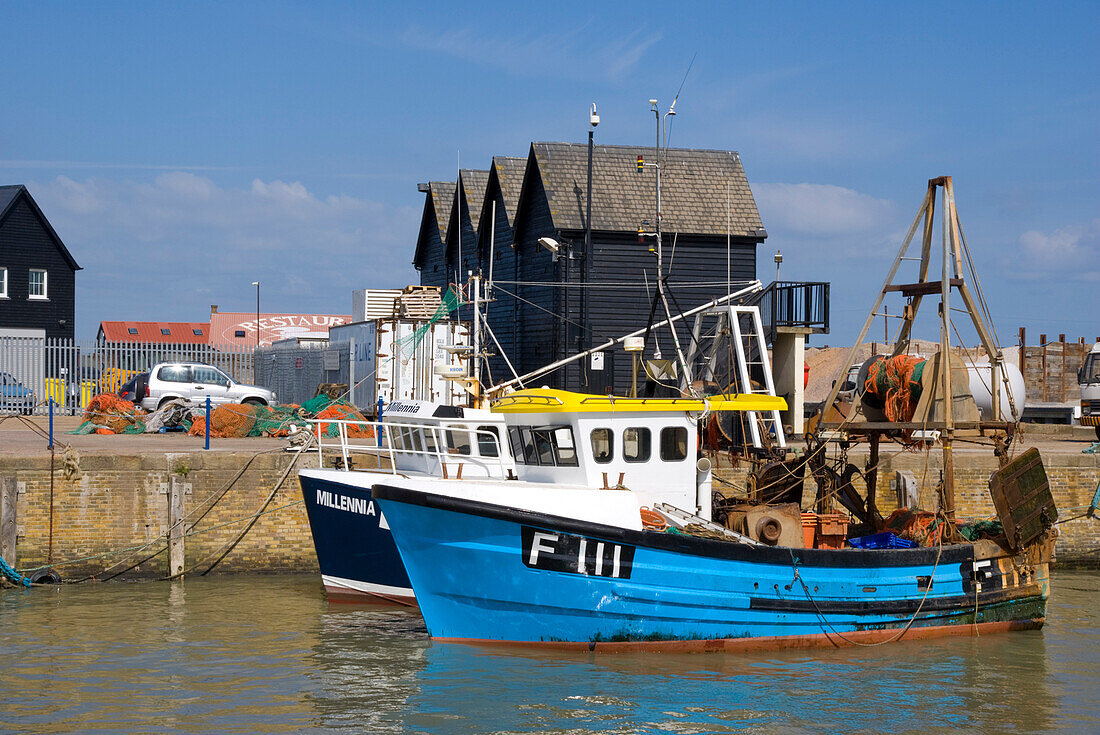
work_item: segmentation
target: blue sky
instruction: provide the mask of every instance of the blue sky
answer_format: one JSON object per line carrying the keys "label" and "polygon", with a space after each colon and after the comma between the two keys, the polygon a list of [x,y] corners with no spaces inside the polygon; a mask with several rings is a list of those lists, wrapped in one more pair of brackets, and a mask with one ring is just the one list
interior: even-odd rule
{"label": "blue sky", "polygon": [[1003,342],[1014,343],[1016,328],[1090,339],[1100,334],[1100,10],[1096,3],[477,3],[280,3],[162,3],[3,4],[0,9],[0,183],[26,183],[85,270],[78,275],[77,336],[90,336],[105,319],[203,320],[213,302],[223,310],[251,310],[254,279],[263,281],[264,310],[348,312],[353,288],[400,286],[418,280],[410,264],[423,201],[416,182],[455,177],[457,166],[487,168],[492,155],[525,155],[531,140],[584,141],[589,102],[599,106],[598,143],[647,144],[654,138],[648,98],[670,102],[693,55],[697,57],[678,104],[671,145],[739,150],[770,236],[760,251],[760,278],[772,280],[771,255],[783,250],[783,278],[832,281],[834,333],[815,344],[851,342],[932,176],[953,175],[959,212]]}

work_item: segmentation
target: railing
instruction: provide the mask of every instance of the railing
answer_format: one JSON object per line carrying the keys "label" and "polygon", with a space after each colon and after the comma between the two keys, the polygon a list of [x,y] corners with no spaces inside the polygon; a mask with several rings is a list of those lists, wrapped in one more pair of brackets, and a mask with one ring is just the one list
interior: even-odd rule
{"label": "railing", "polygon": [[[399,474],[397,455],[421,456],[427,458],[426,471],[437,470],[442,477],[448,478],[447,464],[458,464],[456,479],[462,479],[462,465],[467,464],[482,468],[485,477],[505,477],[512,466],[511,457],[503,452],[501,439],[495,432],[473,428],[461,421],[445,421],[435,424],[337,420],[310,420],[317,443],[319,466],[325,467],[325,449],[337,452],[341,461],[340,468],[350,471],[353,467],[352,458],[355,454],[374,456],[378,471],[387,471],[391,474]],[[359,430],[369,426],[374,432],[374,438],[358,440],[348,435],[349,425]],[[338,426],[337,437],[327,437],[317,431],[320,424]],[[463,436],[471,450],[465,454],[460,450],[461,442],[452,442],[455,435]],[[495,457],[485,455],[484,449],[491,446],[496,453]],[[383,466],[383,458],[389,461],[389,468]],[[478,455],[472,454],[473,446],[477,447]],[[431,460],[435,460],[437,467],[432,467]]]}
{"label": "railing", "polygon": [[219,346],[200,344],[114,343],[97,341],[30,337],[0,337],[0,413],[17,412],[44,414],[48,412],[48,402],[52,400],[56,412],[74,414],[83,410],[94,394],[117,391],[134,375],[147,371],[158,362],[184,361],[211,364],[225,372],[236,382],[253,383],[253,348],[236,345]]}
{"label": "railing", "polygon": [[815,333],[829,333],[829,282],[773,282],[752,298],[749,303],[758,305],[764,329],[769,343],[774,344],[779,327],[797,327],[810,329]]}

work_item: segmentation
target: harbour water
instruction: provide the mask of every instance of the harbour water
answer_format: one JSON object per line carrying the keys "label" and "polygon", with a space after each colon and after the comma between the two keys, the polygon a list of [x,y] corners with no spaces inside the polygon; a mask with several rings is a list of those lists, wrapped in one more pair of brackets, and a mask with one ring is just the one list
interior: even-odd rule
{"label": "harbour water", "polygon": [[850,649],[782,652],[752,655],[606,655],[488,649],[431,643],[415,610],[328,604],[314,575],[199,578],[177,583],[133,582],[0,591],[0,731],[27,733],[84,732],[424,732],[428,733],[853,732],[1100,732],[1100,573],[1058,571],[1044,630]]}

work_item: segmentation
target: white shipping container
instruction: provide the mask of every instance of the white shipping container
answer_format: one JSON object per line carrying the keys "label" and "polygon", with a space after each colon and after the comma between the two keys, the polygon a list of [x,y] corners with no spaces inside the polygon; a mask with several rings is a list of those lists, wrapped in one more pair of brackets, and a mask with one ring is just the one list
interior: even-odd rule
{"label": "white shipping container", "polygon": [[387,403],[396,400],[416,400],[435,401],[456,405],[465,402],[467,394],[462,383],[437,375],[433,368],[439,362],[455,362],[459,360],[443,349],[447,346],[468,346],[470,329],[467,322],[440,321],[434,324],[416,345],[412,336],[429,322],[385,319],[359,322],[331,328],[330,342],[350,342],[350,382],[355,385],[351,395],[354,404],[368,410],[381,398]]}

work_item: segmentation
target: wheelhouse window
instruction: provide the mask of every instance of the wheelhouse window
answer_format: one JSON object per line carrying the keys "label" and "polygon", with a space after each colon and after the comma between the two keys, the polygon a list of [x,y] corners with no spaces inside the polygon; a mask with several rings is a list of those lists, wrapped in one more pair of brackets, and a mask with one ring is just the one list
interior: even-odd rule
{"label": "wheelhouse window", "polygon": [[513,427],[509,429],[509,439],[516,461],[525,464],[539,466],[578,466],[578,460],[572,428],[567,425],[533,427],[529,426]]}
{"label": "wheelhouse window", "polygon": [[470,433],[465,425],[456,425],[447,429],[445,433],[445,438],[448,452],[452,454],[471,455],[471,444]]}
{"label": "wheelhouse window", "polygon": [[498,446],[499,438],[497,427],[486,425],[477,427],[477,441],[479,454],[483,457],[499,457],[499,452]]}
{"label": "wheelhouse window", "polygon": [[0,298],[8,298],[8,272],[7,268],[0,268]]}
{"label": "wheelhouse window", "polygon": [[591,430],[590,439],[593,457],[596,463],[608,463],[612,461],[614,454],[614,434],[610,428],[599,428]]}
{"label": "wheelhouse window", "polygon": [[651,455],[651,433],[649,428],[643,427],[632,427],[625,430],[623,434],[623,457],[626,462],[647,462]]}
{"label": "wheelhouse window", "polygon": [[28,298],[33,299],[48,299],[47,284],[47,271],[42,269],[32,269],[29,271],[28,288]]}
{"label": "wheelhouse window", "polygon": [[687,429],[683,427],[666,427],[661,430],[660,439],[660,456],[663,461],[683,461],[687,456],[688,438]]}

